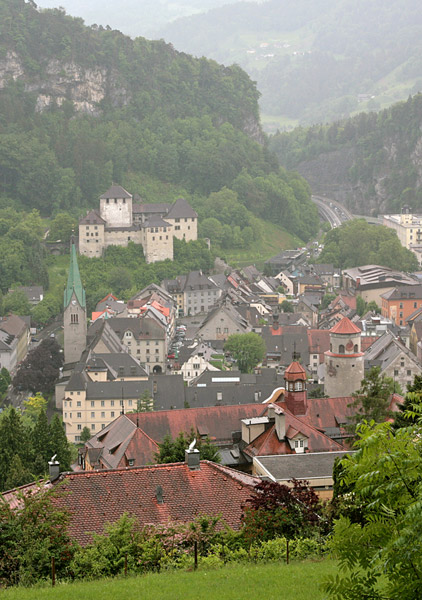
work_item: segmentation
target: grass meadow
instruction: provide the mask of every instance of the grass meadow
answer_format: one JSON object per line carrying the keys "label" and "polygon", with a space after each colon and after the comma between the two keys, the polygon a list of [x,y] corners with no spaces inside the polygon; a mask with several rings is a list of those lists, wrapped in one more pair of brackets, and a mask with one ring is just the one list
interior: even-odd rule
{"label": "grass meadow", "polygon": [[203,568],[196,571],[173,571],[135,576],[67,584],[58,583],[55,587],[48,586],[33,588],[11,588],[0,592],[0,600],[99,600],[176,600],[310,600],[321,600],[327,597],[318,587],[324,578],[335,573],[336,563],[328,559],[314,561],[293,562],[288,565],[282,563],[252,564],[235,564],[216,569]]}

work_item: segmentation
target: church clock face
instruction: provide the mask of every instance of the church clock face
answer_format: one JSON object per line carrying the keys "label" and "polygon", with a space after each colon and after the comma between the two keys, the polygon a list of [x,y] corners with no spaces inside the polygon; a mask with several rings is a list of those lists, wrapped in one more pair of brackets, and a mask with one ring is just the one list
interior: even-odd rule
{"label": "church clock face", "polygon": [[72,305],[76,305],[76,300],[72,300]]}

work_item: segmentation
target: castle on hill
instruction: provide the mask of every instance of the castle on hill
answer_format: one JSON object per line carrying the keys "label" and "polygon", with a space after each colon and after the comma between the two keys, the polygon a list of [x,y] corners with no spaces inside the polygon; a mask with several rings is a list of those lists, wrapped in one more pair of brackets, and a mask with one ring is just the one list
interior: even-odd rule
{"label": "castle on hill", "polygon": [[198,215],[183,198],[177,199],[173,204],[163,203],[149,204],[132,201],[141,199],[137,195],[135,198],[119,185],[112,185],[100,198],[100,211],[92,210],[79,221],[79,253],[92,257],[101,257],[105,248],[111,245],[127,246],[130,241],[143,246],[146,262],[151,263],[167,259],[173,260],[173,239],[197,240],[197,227]]}

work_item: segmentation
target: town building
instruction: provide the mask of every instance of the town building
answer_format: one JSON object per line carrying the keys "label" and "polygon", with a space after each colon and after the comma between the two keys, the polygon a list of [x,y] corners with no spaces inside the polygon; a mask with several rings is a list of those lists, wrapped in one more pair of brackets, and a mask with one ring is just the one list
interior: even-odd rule
{"label": "town building", "polygon": [[380,373],[391,378],[399,385],[405,394],[407,386],[413,384],[414,376],[422,374],[422,368],[415,355],[388,329],[384,334],[375,341],[366,351],[364,357],[366,371],[375,366],[380,367]]}
{"label": "town building", "polygon": [[343,287],[346,292],[350,292],[353,295],[359,295],[367,302],[375,301],[380,308],[382,301],[381,295],[390,291],[396,287],[406,285],[417,285],[421,283],[415,278],[398,271],[385,267],[377,265],[366,265],[360,267],[352,268],[343,270]]}
{"label": "town building", "polygon": [[208,313],[211,308],[215,305],[222,294],[222,289],[217,286],[211,278],[202,273],[202,271],[193,271],[185,275],[179,276],[172,280],[163,280],[162,285],[165,289],[172,297],[177,304],[178,310],[178,316],[188,316],[203,313]]}
{"label": "town building", "polygon": [[406,322],[411,315],[418,309],[422,308],[422,284],[417,285],[405,286],[396,287],[389,291],[381,295],[382,304],[381,305],[381,312],[383,316],[392,320],[397,325],[402,326],[406,326]]}
{"label": "town building", "polygon": [[330,330],[330,349],[324,353],[325,357],[325,375],[324,384],[325,394],[330,397],[337,397],[350,396],[360,388],[361,382],[364,377],[364,354],[361,350],[361,331],[349,318],[345,317]]}
{"label": "town building", "polygon": [[29,328],[24,319],[16,315],[12,314],[4,317],[0,317],[0,369],[4,367],[9,371],[13,371],[17,365],[24,359],[27,353],[29,340]]}
{"label": "town building", "polygon": [[126,246],[131,242],[142,245],[146,262],[150,263],[167,259],[173,260],[173,238],[182,239],[188,241],[197,240],[197,214],[184,199],[179,198],[172,204],[163,203],[153,204],[133,203],[133,196],[119,185],[112,185],[100,198],[100,211],[92,210],[79,221],[79,252],[90,257],[100,257],[109,245]]}
{"label": "town building", "polygon": [[383,225],[394,230],[396,233],[402,245],[413,252],[416,256],[420,265],[422,257],[420,248],[422,241],[422,215],[412,214],[411,209],[408,205],[403,205],[401,214],[392,214],[383,216]]}

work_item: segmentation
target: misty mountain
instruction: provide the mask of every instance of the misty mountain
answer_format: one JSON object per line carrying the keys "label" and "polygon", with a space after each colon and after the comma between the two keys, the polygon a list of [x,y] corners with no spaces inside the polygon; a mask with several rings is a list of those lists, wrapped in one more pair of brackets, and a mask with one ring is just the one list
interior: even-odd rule
{"label": "misty mountain", "polygon": [[210,9],[225,5],[228,0],[188,0],[171,2],[167,0],[63,0],[42,0],[36,4],[43,8],[55,8],[62,5],[68,14],[77,17],[82,17],[88,25],[96,24],[104,26],[109,26],[133,37],[141,36],[154,37],[152,33],[175,19],[182,17],[205,12]]}
{"label": "misty mountain", "polygon": [[257,84],[262,96],[260,104],[264,113],[307,124],[346,117],[356,111],[384,107],[422,89],[422,13],[418,0],[299,0],[292,2],[281,0],[270,0],[261,4],[249,2],[233,4],[211,10],[207,13],[179,19],[161,29],[158,36],[173,44],[176,48],[200,56],[206,56],[227,64],[235,62],[245,68]]}
{"label": "misty mountain", "polygon": [[282,164],[287,168],[296,170],[309,181],[314,192],[334,198],[344,204],[355,214],[375,215],[391,212],[399,212],[404,204],[408,204],[419,214],[422,209],[422,93],[405,100],[377,113],[361,113],[349,119],[325,125],[317,125],[307,128],[297,128],[291,132],[278,133],[270,139],[270,148],[277,153]]}

